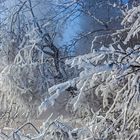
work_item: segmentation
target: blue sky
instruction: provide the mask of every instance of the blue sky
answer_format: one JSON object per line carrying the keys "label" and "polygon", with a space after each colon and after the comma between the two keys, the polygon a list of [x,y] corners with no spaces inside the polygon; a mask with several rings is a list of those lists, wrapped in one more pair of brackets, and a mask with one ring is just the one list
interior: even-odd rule
{"label": "blue sky", "polygon": [[123,0],[124,3],[127,3],[129,1],[127,0]]}

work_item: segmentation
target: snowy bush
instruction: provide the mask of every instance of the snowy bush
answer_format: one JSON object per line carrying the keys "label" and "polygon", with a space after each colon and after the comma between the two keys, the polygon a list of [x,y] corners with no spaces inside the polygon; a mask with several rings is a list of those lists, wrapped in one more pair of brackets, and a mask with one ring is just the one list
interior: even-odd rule
{"label": "snowy bush", "polygon": [[85,139],[86,140],[94,139],[96,140],[103,139],[107,139],[111,140],[116,139],[139,139],[139,115],[140,107],[139,109],[140,83],[140,77],[139,73],[140,69],[140,47],[139,45],[132,49],[128,48],[125,52],[119,45],[116,50],[111,47],[107,48],[103,47],[98,50],[94,50],[92,53],[77,57],[66,61],[67,64],[73,67],[77,66],[81,71],[78,76],[68,81],[52,87],[48,90],[50,97],[47,97],[45,101],[40,105],[40,111],[48,110],[50,106],[54,106],[59,101],[59,105],[63,104],[62,100],[65,95],[69,96],[66,106],[62,110],[72,113],[71,117],[67,117],[63,116],[63,118],[60,117],[53,121],[51,120],[52,114],[39,130],[40,134],[36,136],[32,136],[32,139],[37,140],[50,139],[74,140],[76,139],[81,140]]}
{"label": "snowy bush", "polygon": [[[78,67],[80,72],[79,76],[64,83],[51,87],[48,91],[51,95],[41,105],[39,108],[41,110],[49,110],[49,106],[55,106],[56,103],[63,104],[62,100],[65,94],[70,96],[67,100],[67,102],[63,109],[64,110],[71,113],[73,117],[67,117],[67,123],[71,124],[73,129],[77,128],[77,136],[79,135],[78,131],[87,129],[88,131],[83,139],[82,135],[77,138],[83,140],[84,138],[88,139],[110,139],[108,140],[117,139],[139,139],[139,110],[140,82],[140,74],[139,76],[140,68],[140,46],[138,45],[132,46],[130,49],[129,47],[123,48],[119,45],[115,48],[110,45],[106,47],[103,46],[99,49],[94,49],[94,45],[93,43],[92,53],[88,54],[71,59],[66,61],[66,65],[71,65],[71,67]],[[134,27],[137,28],[135,21],[133,21],[130,27],[129,24],[130,31],[127,36],[126,40],[136,33],[131,31]],[[128,14],[124,20],[123,24],[127,22],[128,16],[132,18],[134,14],[131,14],[131,11],[137,12],[138,7],[134,7],[133,10],[128,11]],[[69,135],[67,139],[75,139],[67,132]],[[137,29],[137,35],[139,32]],[[64,118],[65,121],[65,115]]]}
{"label": "snowy bush", "polygon": [[[50,44],[43,39],[46,37],[40,35],[37,30],[33,30],[33,31],[26,35],[18,47],[16,38],[11,39],[12,34],[7,34],[2,36],[1,49],[0,47],[1,53],[1,58],[4,62],[1,62],[0,79],[0,89],[1,107],[0,105],[2,116],[1,121],[5,120],[7,126],[10,123],[22,118],[23,123],[25,118],[36,118],[37,114],[37,108],[41,103],[48,93],[47,88],[59,82],[59,80],[64,80],[58,78],[59,74],[56,68],[55,64],[54,59],[50,54],[54,53],[49,46]],[[6,35],[9,35],[9,38],[5,38]],[[62,73],[63,68],[61,68]],[[59,61],[57,64],[59,65]],[[3,126],[4,124],[0,124]]]}
{"label": "snowy bush", "polygon": [[[73,87],[75,90],[72,91],[74,96],[71,95],[71,97],[68,101],[67,105],[72,107],[67,111],[71,111],[73,113],[73,117],[82,118],[84,122],[75,122],[80,124],[82,127],[86,126],[90,131],[91,136],[95,139],[129,139],[130,137],[139,138],[139,129],[137,125],[139,124],[139,96],[140,92],[139,83],[139,76],[140,66],[139,62],[140,58],[140,46],[135,46],[134,50],[129,48],[124,52],[122,48],[118,47],[118,49],[108,48],[103,47],[99,50],[95,50],[91,53],[86,55],[76,57],[76,58],[67,61],[66,63],[71,65],[72,67],[76,66],[80,69],[82,69],[82,72],[80,72],[79,77],[77,77],[60,85],[51,87],[48,91],[52,94],[41,106],[45,105],[46,110],[49,105],[54,105],[61,93],[62,94],[71,94],[71,92],[67,93],[68,92],[62,93]],[[90,119],[87,123],[87,119]]]}
{"label": "snowy bush", "polygon": [[[72,73],[75,72],[73,76],[66,81],[55,85],[51,84],[51,78],[48,77],[50,70],[54,66],[54,62],[50,67],[50,58],[46,57],[39,44],[44,41],[37,38],[37,42],[32,41],[25,47],[20,49],[16,55],[14,61],[2,70],[0,74],[1,81],[0,85],[1,93],[1,103],[2,109],[7,109],[7,99],[9,104],[15,105],[15,115],[16,117],[17,104],[22,106],[22,101],[26,111],[26,113],[32,109],[39,114],[40,118],[45,111],[47,120],[43,123],[41,127],[36,127],[31,123],[26,123],[13,131],[9,136],[2,132],[0,137],[3,139],[22,140],[74,140],[135,140],[140,139],[140,125],[140,73],[140,45],[137,45],[125,48],[118,44],[114,48],[112,44],[98,48],[94,48],[94,41],[92,45],[92,51],[91,53],[79,56],[66,60],[65,66],[71,67]],[[128,34],[124,37],[126,38],[124,42],[126,42],[133,38],[134,34],[139,36],[139,6],[130,10],[121,24],[128,26]],[[28,134],[23,131],[25,126],[29,126],[28,130],[32,127],[36,133],[30,133]],[[31,108],[35,106],[38,110]],[[57,73],[53,68],[53,73]],[[49,87],[49,83],[54,86]]]}

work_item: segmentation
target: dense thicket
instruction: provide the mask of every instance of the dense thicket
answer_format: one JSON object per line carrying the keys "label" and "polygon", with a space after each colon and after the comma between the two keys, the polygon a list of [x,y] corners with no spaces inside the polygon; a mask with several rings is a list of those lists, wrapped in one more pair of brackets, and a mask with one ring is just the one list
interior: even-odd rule
{"label": "dense thicket", "polygon": [[[61,9],[59,18],[55,15],[51,15],[42,22],[36,18],[33,4],[31,0],[21,1],[14,7],[12,15],[7,17],[11,21],[10,25],[3,16],[0,31],[0,56],[1,60],[0,77],[0,119],[1,139],[22,140],[109,140],[136,140],[140,139],[140,112],[140,51],[139,36],[140,16],[140,9],[139,2],[134,0],[129,7],[122,2],[113,3],[108,1],[108,5],[119,9],[119,17],[113,19],[109,22],[96,17],[82,0],[74,1],[59,1],[56,5],[52,5],[56,12],[58,7]],[[101,24],[105,28],[93,31],[81,33],[77,36],[70,45],[68,44],[63,48],[58,47],[54,39],[54,29],[60,22],[53,22],[61,19],[66,22],[71,16],[70,11],[74,13],[80,12],[88,13],[96,22]],[[85,38],[92,34],[93,36],[91,48],[91,52],[86,54],[73,57],[73,49],[69,48],[80,40]],[[108,25],[115,20],[120,23],[117,29],[111,29]],[[49,25],[48,21],[52,23],[53,27]],[[5,14],[9,15],[8,10]],[[61,17],[62,12],[65,15]],[[30,13],[31,17],[28,15]],[[95,37],[95,32],[97,33]]]}

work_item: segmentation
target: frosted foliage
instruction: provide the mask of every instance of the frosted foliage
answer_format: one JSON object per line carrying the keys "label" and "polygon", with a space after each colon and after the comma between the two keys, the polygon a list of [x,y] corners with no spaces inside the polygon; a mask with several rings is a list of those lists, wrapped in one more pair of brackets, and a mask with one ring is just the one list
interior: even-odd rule
{"label": "frosted foliage", "polygon": [[38,130],[39,134],[29,135],[28,136],[24,135],[17,130],[13,133],[16,133],[15,136],[23,140],[45,140],[43,139],[52,140],[94,140],[98,140],[102,139],[115,140],[140,139],[139,134],[139,130],[140,106],[139,108],[140,100],[140,66],[139,62],[140,58],[140,46],[136,46],[133,50],[129,48],[125,51],[119,46],[117,49],[103,47],[98,50],[93,50],[92,53],[81,56],[76,57],[72,59],[66,61],[66,64],[70,65],[73,67],[78,67],[80,70],[79,76],[75,77],[75,78],[60,84],[55,85],[48,89],[49,95],[39,108],[40,113],[44,111],[48,111],[49,107],[54,106],[57,108],[56,104],[58,103],[59,105],[63,104],[63,100],[64,96],[68,96],[67,103],[62,110],[66,110],[71,113],[71,118],[70,116],[66,118],[65,116],[56,118],[55,120],[51,119],[54,115],[52,113],[48,118]]}
{"label": "frosted foliage", "polygon": [[[79,76],[62,84],[56,85],[49,89],[50,97],[42,104],[46,110],[50,106],[54,106],[56,101],[57,103],[60,95],[67,94],[71,94],[66,92],[70,87],[77,87],[72,91],[74,95],[69,99],[68,103],[72,110],[71,111],[76,114],[77,118],[83,118],[82,123],[79,119],[71,121],[71,125],[73,121],[78,125],[74,125],[74,127],[79,125],[83,128],[77,128],[77,136],[80,130],[89,130],[83,138],[82,134],[78,139],[111,139],[130,139],[130,137],[134,139],[136,138],[139,139],[139,121],[140,113],[139,115],[140,107],[139,109],[140,99],[139,101],[140,93],[140,73],[139,75],[140,67],[139,61],[140,57],[140,46],[136,46],[133,50],[128,48],[125,52],[120,46],[116,49],[111,48],[113,47],[107,48],[103,47],[98,50],[93,50],[93,52],[89,54],[77,57],[66,61],[67,64],[73,67],[79,66],[77,68],[81,69]],[[71,130],[67,130],[67,138],[63,137],[65,139],[76,139],[70,135]],[[74,131],[75,127],[71,129]],[[50,102],[53,104],[48,104]]]}
{"label": "frosted foliage", "polygon": [[[35,118],[36,118],[37,112],[37,107],[40,105],[44,98],[47,94],[48,86],[54,84],[54,81],[52,73],[55,73],[55,70],[52,62],[52,58],[48,56],[41,50],[40,45],[36,45],[40,42],[39,36],[33,35],[32,40],[28,40],[23,48],[22,44],[22,42],[18,49],[15,45],[12,47],[16,49],[12,51],[10,44],[13,44],[9,41],[6,42],[2,40],[1,49],[2,59],[4,60],[2,64],[1,63],[0,80],[0,95],[1,105],[0,105],[2,116],[2,120],[7,120],[7,123],[11,123],[8,121],[13,119],[10,118],[14,118],[16,119],[21,117],[22,119],[23,120],[30,117]],[[16,52],[12,56],[8,55],[9,59],[7,57],[7,52],[12,54],[12,52]],[[8,119],[6,114],[10,111],[9,115]],[[14,123],[14,119],[13,120]]]}
{"label": "frosted foliage", "polygon": [[[1,106],[0,105],[2,111],[6,110],[10,110],[9,105],[12,106],[14,116],[17,115],[18,106],[25,110],[25,116],[28,116],[28,112],[33,108],[39,105],[38,110],[34,110],[40,116],[45,112],[48,119],[41,126],[36,128],[33,124],[27,123],[12,131],[9,136],[1,132],[0,139],[19,140],[140,140],[140,45],[123,48],[119,45],[115,48],[111,45],[107,47],[103,46],[99,49],[95,49],[93,44],[91,53],[79,56],[66,60],[65,64],[77,71],[76,72],[75,77],[71,77],[66,81],[50,87],[47,85],[52,85],[53,81],[51,77],[51,69],[55,74],[55,71],[50,63],[52,59],[44,56],[45,55],[37,44],[43,41],[36,37],[31,40],[26,47],[20,49],[20,50],[15,56],[14,61],[3,68],[0,74]],[[130,29],[126,38],[125,42],[133,38],[139,31],[139,6],[129,11],[122,23]],[[35,133],[30,133],[28,134],[24,132],[23,127],[30,125],[28,130],[32,127]],[[54,115],[57,111],[58,115]]]}
{"label": "frosted foliage", "polygon": [[123,25],[130,27],[130,31],[129,31],[127,36],[124,42],[125,43],[126,43],[132,38],[135,36],[137,36],[137,38],[140,31],[140,26],[139,28],[140,20],[140,6],[136,6],[138,7],[135,7],[131,9],[128,11],[126,16],[122,22],[122,26]]}

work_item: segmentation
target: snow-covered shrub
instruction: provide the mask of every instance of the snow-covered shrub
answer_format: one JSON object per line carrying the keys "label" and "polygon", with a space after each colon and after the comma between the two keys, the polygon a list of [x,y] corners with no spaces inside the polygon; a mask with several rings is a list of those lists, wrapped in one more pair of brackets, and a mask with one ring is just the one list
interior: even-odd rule
{"label": "snow-covered shrub", "polygon": [[[44,53],[37,44],[41,42],[39,39],[37,43],[29,43],[26,47],[21,49],[16,56],[12,65],[8,65],[1,73],[1,85],[2,93],[9,93],[12,88],[14,94],[14,101],[23,99],[25,104],[27,101],[27,106],[32,104],[35,105],[34,101],[39,101],[37,104],[46,96],[46,98],[39,107],[39,118],[45,112],[45,117],[49,118],[43,123],[42,127],[37,129],[32,124],[32,127],[36,130],[37,134],[31,135],[27,135],[21,132],[22,125],[18,130],[13,131],[12,135],[8,136],[2,135],[11,139],[34,140],[91,140],[133,140],[140,139],[140,132],[139,128],[140,122],[140,74],[140,45],[137,45],[129,47],[122,47],[120,42],[114,47],[112,44],[105,47],[102,43],[102,48],[94,48],[94,42],[92,48],[92,52],[88,54],[75,57],[66,61],[66,65],[76,69],[78,74],[66,81],[48,88],[48,79],[43,79],[46,74],[42,69],[49,70],[45,66],[47,60],[44,57]],[[125,31],[123,38],[126,38],[126,42],[132,39],[135,33],[130,30],[139,26],[138,21],[135,25],[136,19],[132,24],[128,25],[128,35]],[[127,14],[133,16],[136,11],[137,14],[137,8],[135,8]],[[123,20],[124,26],[127,21],[129,17]],[[2,85],[7,85],[7,89]],[[122,34],[118,31],[115,35],[116,38],[118,32]],[[3,106],[8,104],[2,103]],[[20,96],[23,98],[15,98]],[[14,75],[15,71],[18,74]],[[139,32],[137,29],[137,36]],[[5,81],[8,84],[4,84]],[[59,116],[63,114],[63,117]]]}
{"label": "snow-covered shrub", "polygon": [[[58,85],[52,87],[47,91],[50,93],[50,97],[46,98],[39,108],[40,111],[44,111],[49,112],[50,106],[54,106],[56,110],[59,105],[64,104],[63,99],[67,94],[68,98],[63,106],[62,110],[67,112],[71,114],[70,116],[64,116],[64,120],[67,119],[67,123],[71,124],[72,128],[82,128],[80,129],[88,128],[89,132],[86,136],[87,139],[97,139],[95,140],[104,139],[114,140],[117,139],[139,139],[139,119],[140,115],[139,113],[140,107],[139,109],[140,83],[140,45],[131,46],[131,48],[126,45],[125,48],[120,44],[119,39],[117,45],[113,46],[112,44],[105,47],[103,46],[100,48],[94,48],[94,42],[92,48],[92,52],[88,54],[76,57],[65,62],[69,66],[79,68],[79,76]],[[138,26],[133,25],[134,21],[126,30],[128,30],[128,34],[125,33],[123,37],[124,39],[133,40],[132,34],[136,32],[131,32],[131,28],[137,28]],[[77,138],[82,140],[85,138],[81,137]],[[121,32],[117,31],[116,36]],[[124,18],[123,24],[126,22]],[[132,38],[128,38],[129,34]],[[134,10],[137,10],[137,8],[134,7]],[[130,13],[128,11],[128,16]],[[71,137],[69,134],[69,138]]]}
{"label": "snow-covered shrub", "polygon": [[[39,130],[40,134],[38,135],[31,136],[32,139],[37,140],[43,140],[44,138],[50,140],[77,140],[95,140],[106,139],[113,140],[120,139],[124,140],[131,139],[139,139],[139,119],[140,115],[139,113],[140,109],[139,105],[140,103],[139,99],[140,93],[140,63],[140,47],[138,44],[134,49],[128,48],[125,52],[119,45],[117,49],[110,47],[103,47],[88,54],[82,56],[78,56],[65,62],[73,67],[78,67],[81,71],[78,76],[70,80],[60,84],[54,86],[48,89],[49,95],[39,108],[41,111],[45,111],[47,113],[51,112],[49,117]],[[72,115],[70,115],[57,118],[57,115],[54,121],[50,119],[55,116],[52,115],[53,110],[49,110],[49,108],[55,106],[55,112],[62,105],[60,104],[64,104],[61,109],[62,112],[66,112]],[[66,99],[66,103],[64,103],[64,96],[70,97]]]}
{"label": "snow-covered shrub", "polygon": [[[0,52],[1,56],[0,57],[3,60],[0,65],[1,66],[0,75],[0,91],[1,107],[0,105],[2,116],[2,122],[7,120],[7,124],[11,118],[13,118],[20,119],[20,115],[24,120],[25,116],[27,116],[27,118],[32,117],[36,117],[37,111],[36,109],[47,95],[48,91],[47,92],[48,88],[49,87],[60,81],[63,77],[60,77],[61,79],[58,79],[58,73],[55,66],[54,62],[54,58],[50,55],[54,53],[47,45],[52,42],[48,42],[48,44],[44,41],[44,38],[36,29],[31,32],[25,36],[20,45],[18,47],[16,38],[11,39],[10,37],[6,39],[5,35],[9,36],[11,35],[7,34],[2,36]],[[4,114],[8,114],[9,118]],[[63,73],[63,68],[62,70],[61,70]],[[9,113],[6,112],[11,112]]]}
{"label": "snow-covered shrub", "polygon": [[[74,120],[77,125],[79,124],[83,127],[85,126],[90,129],[91,136],[94,139],[127,139],[131,137],[139,138],[139,109],[140,83],[140,74],[139,76],[140,68],[140,47],[138,44],[134,49],[128,48],[125,52],[119,45],[117,49],[110,47],[109,48],[103,47],[98,50],[93,50],[92,53],[77,57],[66,61],[67,64],[73,67],[77,67],[82,70],[78,77],[61,84],[53,86],[49,89],[50,97],[46,99],[45,103],[42,103],[41,107],[46,109],[50,106],[54,106],[58,101],[61,105],[63,103],[59,97],[62,94],[72,94],[63,110],[67,109],[73,113]],[[82,118],[84,122],[77,121],[76,122],[76,118]],[[68,109],[67,106],[72,106]],[[64,92],[68,90],[70,92]],[[60,97],[63,98],[63,96]]]}

